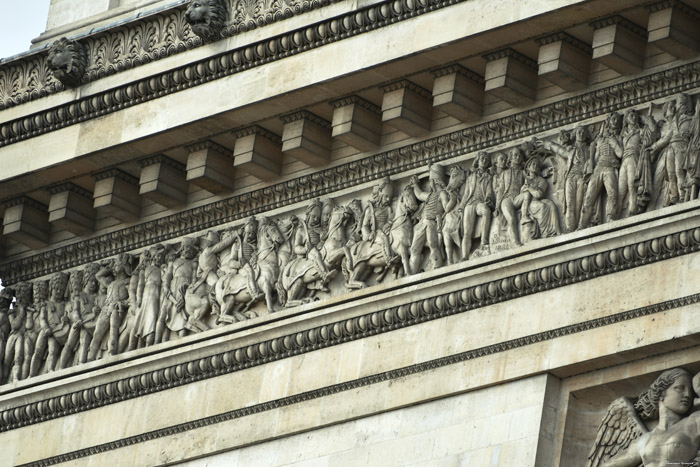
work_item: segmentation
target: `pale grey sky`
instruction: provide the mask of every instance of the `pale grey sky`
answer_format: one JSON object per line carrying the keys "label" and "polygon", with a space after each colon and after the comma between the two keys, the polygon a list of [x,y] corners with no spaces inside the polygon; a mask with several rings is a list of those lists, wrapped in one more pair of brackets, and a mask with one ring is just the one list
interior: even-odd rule
{"label": "pale grey sky", "polygon": [[50,0],[0,0],[0,58],[5,58],[29,50],[32,40],[45,31]]}

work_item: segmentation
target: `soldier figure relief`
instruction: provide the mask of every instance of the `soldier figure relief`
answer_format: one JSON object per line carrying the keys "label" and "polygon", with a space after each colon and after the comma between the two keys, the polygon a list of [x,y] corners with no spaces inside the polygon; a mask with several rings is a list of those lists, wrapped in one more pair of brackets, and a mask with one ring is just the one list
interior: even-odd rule
{"label": "soldier figure relief", "polygon": [[0,293],[0,383],[10,382],[167,341],[296,306],[448,265],[455,266],[491,253],[673,204],[697,199],[700,188],[700,107],[688,94],[679,94],[662,104],[610,113],[602,124],[583,125],[559,131],[557,139],[547,136],[490,153],[472,154],[471,163],[431,164],[420,174],[379,179],[360,196],[309,200],[303,207],[275,218],[249,217],[237,226],[150,247],[133,255],[126,254],[25,283],[16,284]]}

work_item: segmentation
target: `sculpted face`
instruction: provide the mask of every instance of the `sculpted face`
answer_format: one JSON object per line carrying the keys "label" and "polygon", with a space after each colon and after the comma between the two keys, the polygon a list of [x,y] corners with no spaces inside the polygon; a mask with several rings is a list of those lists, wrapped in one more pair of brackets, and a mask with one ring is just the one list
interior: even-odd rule
{"label": "sculpted face", "polygon": [[690,378],[688,375],[680,375],[675,381],[662,395],[660,402],[662,404],[669,410],[679,415],[684,415],[691,408],[693,400],[693,391]]}
{"label": "sculpted face", "polygon": [[496,157],[495,164],[497,168],[502,169],[506,168],[507,166],[507,156],[503,153],[499,153]]}
{"label": "sculpted face", "polygon": [[522,154],[520,150],[516,148],[515,148],[510,151],[509,156],[510,167],[515,167],[517,168],[522,166],[523,159]]}
{"label": "sculpted face", "polygon": [[54,76],[63,84],[69,86],[74,86],[79,84],[86,67],[87,63],[86,53],[83,46],[79,43],[74,41],[70,41],[65,38],[61,38],[52,45],[48,55],[48,64]]}
{"label": "sculpted face", "polygon": [[196,35],[204,39],[216,39],[226,20],[226,11],[225,6],[222,0],[192,0],[189,5],[185,14],[185,18]]}

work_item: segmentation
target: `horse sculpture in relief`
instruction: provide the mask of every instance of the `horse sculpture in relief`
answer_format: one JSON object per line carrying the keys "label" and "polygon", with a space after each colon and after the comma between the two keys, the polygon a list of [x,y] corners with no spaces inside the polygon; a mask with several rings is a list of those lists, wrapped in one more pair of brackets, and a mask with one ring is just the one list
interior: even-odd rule
{"label": "horse sculpture in relief", "polygon": [[292,237],[292,252],[294,256],[286,265],[282,271],[278,285],[278,293],[281,303],[288,307],[301,305],[313,300],[315,291],[328,291],[327,285],[336,274],[346,253],[347,236],[345,230],[346,223],[350,217],[349,211],[342,207],[333,207],[328,223],[328,232],[323,232],[313,229],[316,222],[320,227],[321,204],[317,201],[311,205],[307,211],[306,220],[300,221],[294,230]]}
{"label": "horse sculpture in relief", "polygon": [[250,318],[243,312],[249,312],[250,307],[264,297],[269,314],[274,312],[274,302],[275,286],[279,272],[278,256],[277,252],[282,244],[284,239],[275,223],[266,218],[262,219],[258,228],[255,219],[251,217],[245,227],[243,238],[239,235],[231,246],[232,252],[227,263],[222,268],[220,277],[214,286],[216,302],[218,307],[219,321],[232,322],[244,320]]}

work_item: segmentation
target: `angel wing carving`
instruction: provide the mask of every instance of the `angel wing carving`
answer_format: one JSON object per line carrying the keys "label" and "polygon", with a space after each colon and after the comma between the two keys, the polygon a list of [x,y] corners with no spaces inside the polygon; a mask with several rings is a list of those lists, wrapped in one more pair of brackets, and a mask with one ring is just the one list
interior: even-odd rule
{"label": "angel wing carving", "polygon": [[628,397],[620,397],[612,402],[608,407],[607,412],[598,429],[594,445],[588,457],[587,467],[601,467],[605,462],[630,446],[631,442],[648,431],[634,406],[634,400]]}

